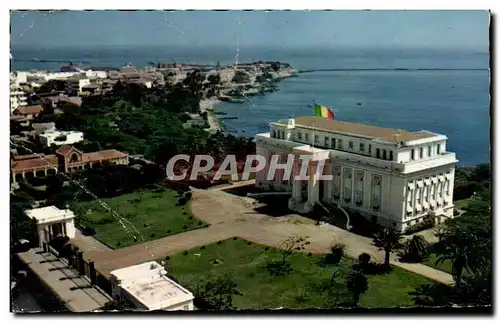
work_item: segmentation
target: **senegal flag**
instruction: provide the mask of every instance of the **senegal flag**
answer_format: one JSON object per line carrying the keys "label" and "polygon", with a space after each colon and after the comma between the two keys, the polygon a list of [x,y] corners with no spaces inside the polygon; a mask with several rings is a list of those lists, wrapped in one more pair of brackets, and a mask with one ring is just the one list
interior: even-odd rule
{"label": "senegal flag", "polygon": [[315,116],[328,118],[332,119],[334,118],[334,114],[329,108],[322,106],[318,104],[315,104],[314,110],[315,114]]}

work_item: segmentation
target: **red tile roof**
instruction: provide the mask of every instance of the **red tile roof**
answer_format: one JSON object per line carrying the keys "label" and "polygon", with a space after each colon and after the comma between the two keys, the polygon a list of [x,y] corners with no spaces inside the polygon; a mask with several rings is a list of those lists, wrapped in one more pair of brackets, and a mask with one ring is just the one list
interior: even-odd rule
{"label": "red tile roof", "polygon": [[43,111],[43,107],[41,105],[38,105],[34,106],[28,106],[18,107],[13,113],[23,115],[38,114]]}
{"label": "red tile roof", "polygon": [[90,153],[86,153],[82,155],[82,162],[100,161],[118,158],[123,158],[128,156],[128,155],[119,151],[115,150],[106,150],[102,151],[94,152]]}
{"label": "red tile roof", "polygon": [[56,154],[64,156],[66,156],[73,151],[81,155],[83,154],[81,151],[71,146],[67,145],[63,145],[63,146],[56,150]]}
{"label": "red tile roof", "polygon": [[11,170],[14,172],[19,172],[29,170],[48,169],[53,168],[57,168],[58,164],[57,156],[53,155],[48,155],[29,159],[16,160],[11,162]]}

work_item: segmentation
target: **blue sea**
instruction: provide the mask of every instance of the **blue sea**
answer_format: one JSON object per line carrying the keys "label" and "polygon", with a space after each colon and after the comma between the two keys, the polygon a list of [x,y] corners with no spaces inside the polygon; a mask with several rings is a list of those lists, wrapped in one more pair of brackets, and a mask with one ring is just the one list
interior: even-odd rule
{"label": "blue sea", "polygon": [[[279,91],[261,96],[251,96],[243,104],[219,103],[216,108],[238,118],[224,121],[227,130],[240,135],[251,136],[266,131],[269,122],[285,118],[312,114],[311,103],[315,102],[332,108],[338,120],[366,123],[375,125],[415,131],[424,129],[447,135],[448,141],[447,150],[456,152],[460,167],[490,162],[490,88],[489,54],[460,51],[426,50],[365,49],[361,48],[320,49],[264,48],[208,48],[202,47],[180,48],[164,48],[160,47],[140,48],[119,47],[121,48],[12,49],[13,60],[11,65],[13,70],[46,69],[58,70],[62,64],[24,62],[19,60],[32,58],[86,62],[83,66],[118,67],[130,62],[142,67],[153,61],[170,62],[226,64],[265,60],[275,60],[289,63],[296,69],[343,69],[343,71],[331,71],[303,73],[296,77],[283,80],[279,85]],[[354,69],[389,69],[393,70],[358,71]],[[394,69],[442,69],[438,70],[398,70]]]}

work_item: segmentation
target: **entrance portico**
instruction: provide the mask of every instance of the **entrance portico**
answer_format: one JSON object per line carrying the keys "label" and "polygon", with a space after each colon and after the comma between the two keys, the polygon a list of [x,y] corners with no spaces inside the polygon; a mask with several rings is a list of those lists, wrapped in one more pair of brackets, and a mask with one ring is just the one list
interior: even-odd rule
{"label": "entrance portico", "polygon": [[[311,211],[316,203],[323,199],[326,193],[324,188],[327,188],[326,182],[321,183],[320,176],[323,174],[320,172],[327,162],[329,158],[329,151],[308,146],[301,146],[293,149],[293,152],[295,156],[292,181],[293,180],[292,196],[289,201],[289,208],[300,213],[306,213]],[[304,185],[307,187],[307,200],[303,197]],[[302,173],[306,170],[302,170],[303,164],[307,169],[307,173]],[[321,184],[323,184],[323,189],[319,189]],[[320,167],[320,163],[324,166]]]}
{"label": "entrance portico", "polygon": [[75,237],[74,216],[73,212],[67,209],[61,210],[54,206],[49,206],[51,207],[37,208],[26,211],[26,215],[30,218],[35,220],[37,225],[37,230],[40,248],[44,242],[48,243],[53,239],[59,236],[67,237],[71,239]]}

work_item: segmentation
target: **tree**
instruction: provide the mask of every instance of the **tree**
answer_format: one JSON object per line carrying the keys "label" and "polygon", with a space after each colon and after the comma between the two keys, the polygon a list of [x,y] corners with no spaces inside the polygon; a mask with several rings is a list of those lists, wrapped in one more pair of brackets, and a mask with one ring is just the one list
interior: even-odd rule
{"label": "tree", "polygon": [[290,236],[290,237],[283,241],[280,246],[281,251],[282,255],[282,259],[281,263],[284,267],[285,265],[287,256],[288,257],[294,251],[299,251],[305,249],[305,246],[307,242],[308,236]]}
{"label": "tree", "polygon": [[441,242],[443,237],[446,235],[448,228],[445,224],[439,224],[434,228],[434,232],[433,234],[437,239],[438,237],[438,242]]}
{"label": "tree", "polygon": [[481,265],[484,259],[480,257],[480,253],[478,246],[475,242],[477,239],[474,235],[470,235],[458,230],[454,230],[448,234],[443,238],[442,242],[435,246],[438,257],[436,261],[438,265],[446,261],[450,261],[452,264],[452,274],[455,280],[456,287],[460,287],[464,270],[475,272],[481,268]]}
{"label": "tree", "polygon": [[379,250],[385,250],[385,257],[384,264],[389,267],[390,256],[390,252],[401,249],[403,246],[402,242],[401,244],[402,234],[397,232],[391,228],[383,228],[374,234],[373,243]]}
{"label": "tree", "polygon": [[371,258],[371,256],[370,255],[366,253],[363,253],[358,256],[358,260],[361,267],[362,268],[363,268],[367,267],[370,262]]}
{"label": "tree", "polygon": [[347,278],[347,283],[346,285],[348,290],[352,293],[353,297],[353,307],[356,307],[359,301],[361,294],[365,294],[368,289],[368,281],[367,279],[361,272],[357,271],[353,271]]}
{"label": "tree", "polygon": [[228,309],[232,308],[232,303],[235,295],[242,295],[242,293],[238,291],[236,282],[226,275],[220,276],[215,280],[206,282],[201,291],[200,290],[200,295],[209,305],[215,309],[220,310]]}
{"label": "tree", "polygon": [[64,181],[60,176],[54,175],[55,176],[51,176],[47,177],[46,184],[46,188],[45,190],[49,198],[54,195],[60,192],[63,187],[64,183]]}
{"label": "tree", "polygon": [[337,266],[340,262],[344,254],[344,251],[345,245],[341,244],[335,244],[330,247],[331,256],[331,261],[335,266],[332,273],[330,281],[330,285],[333,285],[333,283],[336,277],[338,277],[341,272],[340,267]]}
{"label": "tree", "polygon": [[422,262],[428,255],[428,248],[429,244],[422,235],[414,235],[411,240],[407,241],[404,248],[404,253],[403,257],[407,260],[414,262]]}
{"label": "tree", "polygon": [[10,230],[11,242],[15,242],[20,239],[25,239],[32,240],[33,234],[34,234],[33,227],[33,222],[25,215],[25,211],[31,209],[33,205],[34,201],[31,196],[24,192],[18,192],[20,193],[10,195]]}

